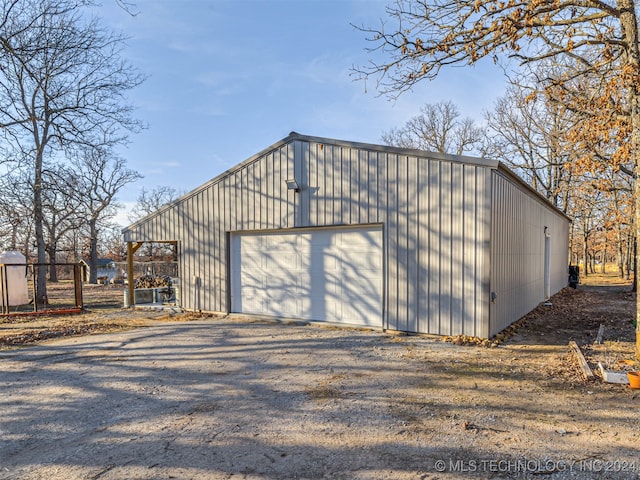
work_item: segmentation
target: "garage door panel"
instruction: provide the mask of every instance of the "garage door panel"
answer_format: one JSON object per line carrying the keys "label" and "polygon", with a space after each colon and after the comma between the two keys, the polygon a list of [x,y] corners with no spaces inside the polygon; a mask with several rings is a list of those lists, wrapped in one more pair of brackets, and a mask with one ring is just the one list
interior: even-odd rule
{"label": "garage door panel", "polygon": [[264,263],[265,257],[260,255],[249,253],[243,256],[243,261],[246,270],[255,270],[253,269],[261,270],[265,267]]}
{"label": "garage door panel", "polygon": [[[264,248],[276,250],[290,251],[294,251],[298,248],[298,244],[302,240],[296,237],[292,237],[272,236],[268,235],[260,237],[262,238],[261,244],[263,244]],[[243,243],[244,241],[244,235],[243,237]]]}
{"label": "garage door panel", "polygon": [[299,269],[302,263],[299,257],[299,255],[285,252],[276,251],[265,254],[264,255],[266,259],[265,266],[268,272],[272,272],[274,276],[281,273]]}
{"label": "garage door panel", "polygon": [[[367,299],[374,296],[380,289],[379,283],[373,279],[360,279],[358,283],[353,282],[347,285],[344,285],[341,290],[342,296],[349,300],[349,303],[359,303],[363,301],[363,298]],[[344,279],[348,281],[350,279]]]}
{"label": "garage door panel", "polygon": [[378,327],[381,325],[371,317],[366,314],[372,307],[372,305],[366,304],[346,304],[341,308],[343,308],[342,315],[347,318],[363,318],[364,320],[362,323],[367,326],[374,327]]}
{"label": "garage door panel", "polygon": [[335,271],[339,269],[339,265],[340,259],[333,255],[328,255],[324,252],[315,250],[310,252],[310,255],[303,257],[299,257],[300,265],[300,269],[308,271]]}
{"label": "garage door panel", "polygon": [[262,274],[262,271],[258,271],[260,272],[246,273],[242,276],[242,285],[241,287],[243,291],[256,290],[263,290],[268,283],[268,279]]}
{"label": "garage door panel", "polygon": [[265,237],[256,236],[247,237],[242,239],[242,247],[248,251],[260,251],[264,250],[265,244],[264,246],[265,241]]}
{"label": "garage door panel", "polygon": [[254,233],[234,235],[231,243],[232,311],[238,312],[369,325],[382,327],[382,232],[380,227],[359,227],[350,229],[325,229],[271,233]]}
{"label": "garage door panel", "polygon": [[298,317],[302,309],[302,299],[298,299],[290,297],[286,298],[282,298],[277,300],[272,300],[267,303],[266,307],[268,311],[279,311],[282,316]]}
{"label": "garage door panel", "polygon": [[382,259],[372,250],[360,250],[356,251],[348,251],[343,254],[340,260],[344,270],[350,270],[359,271],[363,269],[366,270],[371,270],[380,271],[382,266]]}

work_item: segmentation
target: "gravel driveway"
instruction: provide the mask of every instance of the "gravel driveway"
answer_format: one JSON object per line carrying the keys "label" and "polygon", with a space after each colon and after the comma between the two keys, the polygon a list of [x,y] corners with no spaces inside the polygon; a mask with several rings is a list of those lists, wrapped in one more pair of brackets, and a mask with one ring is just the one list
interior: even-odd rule
{"label": "gravel driveway", "polygon": [[638,394],[623,387],[577,381],[533,367],[541,361],[560,366],[568,361],[566,345],[507,344],[496,348],[462,347],[427,337],[389,335],[374,331],[222,319],[162,324],[137,330],[51,341],[34,347],[0,352],[0,479],[206,479],[231,478],[266,479],[294,478],[375,479],[458,478],[470,474],[480,478],[593,478],[637,478],[639,436]]}

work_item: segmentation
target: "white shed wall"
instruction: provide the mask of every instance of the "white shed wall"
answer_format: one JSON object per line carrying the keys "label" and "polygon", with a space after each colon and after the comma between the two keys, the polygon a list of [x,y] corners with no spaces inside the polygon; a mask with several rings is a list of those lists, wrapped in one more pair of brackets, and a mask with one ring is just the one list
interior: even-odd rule
{"label": "white shed wall", "polygon": [[386,266],[385,329],[446,335],[464,334],[486,336],[488,329],[488,257],[490,225],[490,175],[492,170],[489,166],[467,164],[447,157],[410,155],[397,153],[390,149],[374,150],[349,146],[310,142],[303,147],[305,173],[301,202],[305,207],[304,214],[297,226],[380,223],[384,225]]}
{"label": "white shed wall", "polygon": [[545,299],[545,226],[550,234],[550,291],[552,296],[568,284],[568,238],[569,220],[546,204],[544,200],[525,190],[499,171],[494,171],[492,178],[491,276],[491,291],[495,298],[490,304],[491,316],[490,335],[494,335],[530,311]]}
{"label": "white shed wall", "polygon": [[[183,306],[189,310],[229,311],[228,270],[228,232],[340,225],[383,224],[385,252],[384,327],[396,330],[450,335],[461,334],[487,336],[490,166],[466,164],[446,156],[399,153],[384,147],[373,148],[345,142],[294,140],[266,151],[185,197],[173,206],[129,228],[124,238],[128,241],[174,240],[179,242],[179,262]],[[286,189],[285,180],[294,177],[302,189],[299,193]]]}
{"label": "white shed wall", "polygon": [[[554,240],[554,263],[566,253],[566,219],[561,220],[529,192],[496,176],[497,162],[303,136],[294,134],[185,196],[176,203],[125,229],[125,241],[177,241],[179,245],[179,264],[183,308],[194,310],[229,312],[230,308],[228,241],[231,232],[239,232],[327,226],[382,224],[384,239],[384,281],[383,314],[384,329],[450,335],[464,334],[486,337],[512,322],[538,302],[539,263],[524,252],[529,246],[539,248],[538,241],[525,233],[548,221],[558,239],[565,235],[564,243]],[[515,306],[506,301],[490,305],[490,287],[499,293],[500,299],[515,298]],[[284,180],[295,178],[302,191],[288,190]],[[504,215],[499,215],[491,208],[492,198]],[[553,290],[561,284],[554,269]],[[524,229],[520,223],[524,220],[534,223]],[[495,280],[490,286],[490,272]]]}

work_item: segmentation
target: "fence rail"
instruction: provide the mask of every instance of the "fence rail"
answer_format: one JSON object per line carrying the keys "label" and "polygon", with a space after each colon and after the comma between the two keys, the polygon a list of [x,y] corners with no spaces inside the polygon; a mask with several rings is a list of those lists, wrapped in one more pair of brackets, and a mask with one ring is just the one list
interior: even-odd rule
{"label": "fence rail", "polygon": [[[11,310],[14,306],[14,313],[25,312],[29,311],[34,313],[68,309],[82,310],[84,308],[82,282],[82,266],[78,263],[9,263],[0,265],[0,313],[4,315],[12,314]],[[61,270],[60,282],[50,282],[46,279],[46,295],[38,291],[38,281],[39,275],[50,273],[52,269]],[[68,280],[72,280],[73,302],[70,301],[69,288],[49,288],[53,283],[70,285]],[[20,269],[24,269],[24,277],[22,277]],[[72,271],[72,279],[68,278]],[[26,296],[27,301],[22,303]],[[60,292],[60,296],[55,294]]]}

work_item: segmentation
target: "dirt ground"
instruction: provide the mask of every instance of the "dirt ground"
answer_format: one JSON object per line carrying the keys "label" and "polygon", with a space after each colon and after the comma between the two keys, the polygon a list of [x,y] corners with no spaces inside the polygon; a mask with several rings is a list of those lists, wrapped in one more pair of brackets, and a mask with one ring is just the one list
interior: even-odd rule
{"label": "dirt ground", "polygon": [[[578,342],[594,371],[599,360],[617,369],[631,369],[635,339],[632,323],[636,301],[628,286],[612,278],[594,277],[576,290],[566,289],[489,343],[473,339],[394,335],[375,331],[293,323],[273,323],[244,318],[208,318],[154,311],[127,311],[111,306],[71,317],[19,317],[0,324],[0,479],[221,479],[232,478],[265,479],[296,478],[359,479],[448,479],[470,476],[477,478],[640,478],[640,390],[583,378],[567,342]],[[593,344],[600,325],[604,325],[603,344]]]}

